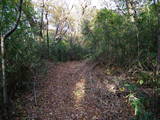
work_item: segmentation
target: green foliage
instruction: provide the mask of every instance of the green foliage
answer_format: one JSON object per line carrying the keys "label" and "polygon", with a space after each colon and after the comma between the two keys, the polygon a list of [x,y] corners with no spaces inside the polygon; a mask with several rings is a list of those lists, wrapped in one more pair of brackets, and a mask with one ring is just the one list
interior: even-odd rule
{"label": "green foliage", "polygon": [[138,16],[137,22],[133,23],[128,20],[128,16],[122,15],[113,11],[105,9],[99,10],[99,11],[93,20],[89,21],[84,21],[84,23],[82,27],[83,31],[84,32],[82,32],[85,38],[86,44],[87,47],[91,49],[92,56],[93,58],[98,60],[102,60],[102,62],[111,62],[115,64],[123,66],[127,66],[134,62],[138,60],[143,64],[141,65],[147,66],[147,69],[152,69],[148,66],[150,66],[150,60],[154,61],[155,59],[156,61],[156,49],[157,51],[156,42],[156,32],[155,32],[157,28],[157,19],[155,15],[154,9],[146,7]]}
{"label": "green foliage", "polygon": [[130,94],[126,97],[128,97],[129,102],[134,110],[135,114],[135,117],[131,119],[134,120],[155,120],[154,116],[155,115],[150,112],[146,110],[146,106],[145,105],[150,102],[148,97],[147,97],[143,95],[137,95],[137,90],[136,92],[134,88],[133,90],[133,87],[130,87],[133,85],[128,86],[129,89],[132,88],[130,89],[134,91],[130,91]]}
{"label": "green foliage", "polygon": [[129,90],[130,93],[127,96],[128,99],[131,106],[134,110],[135,114],[135,117],[130,120],[156,120],[155,115],[151,109],[152,109],[150,105],[150,104],[154,102],[154,100],[148,96],[149,95],[139,90],[138,85],[134,84],[131,84],[127,83],[123,85],[125,86],[124,87],[128,90]]}
{"label": "green foliage", "polygon": [[[21,89],[25,88],[24,83],[31,80],[32,79],[31,77],[35,71],[35,70],[39,65],[40,56],[37,53],[39,43],[36,39],[37,36],[33,33],[35,32],[37,28],[32,28],[30,27],[28,19],[26,15],[22,12],[22,16],[19,24],[17,29],[9,38],[5,40],[5,58],[6,71],[8,94],[10,97],[15,91],[16,88],[22,86]],[[17,11],[19,3],[19,0],[4,0],[3,3],[0,3],[1,8],[0,13],[0,22],[1,27],[0,31],[1,35],[5,34],[8,31],[13,27],[16,21],[18,11]],[[35,12],[32,6],[31,5],[31,1],[29,0],[24,0],[23,7],[31,16],[35,16]],[[1,88],[3,86],[0,86],[0,90]]]}
{"label": "green foliage", "polygon": [[141,85],[146,85],[152,87],[159,87],[160,83],[159,80],[160,82],[160,76],[154,73],[154,72],[153,72],[142,71],[138,72],[138,81],[137,82]]}
{"label": "green foliage", "polygon": [[131,84],[128,83],[124,84],[124,87],[128,89],[130,92],[134,92],[138,89],[136,85],[135,84]]}
{"label": "green foliage", "polygon": [[83,57],[87,54],[87,50],[81,46],[77,44],[69,43],[71,42],[64,40],[62,40],[56,43],[53,43],[51,46],[51,55],[50,57],[55,60],[57,61],[61,61],[76,60],[80,60],[85,58]]}
{"label": "green foliage", "polygon": [[[37,70],[41,64],[41,59],[46,59],[50,58],[56,61],[81,60],[90,57],[101,62],[109,62],[115,65],[124,66],[122,67],[128,66],[127,67],[135,63],[138,64],[139,62],[145,70],[145,72],[142,71],[138,73],[138,82],[140,85],[159,86],[160,84],[160,76],[150,72],[155,70],[156,63],[157,49],[157,39],[158,19],[156,15],[156,11],[153,5],[149,5],[145,6],[142,10],[138,12],[137,17],[134,23],[129,20],[127,15],[124,15],[114,11],[105,9],[98,10],[97,15],[91,20],[83,20],[82,31],[85,46],[79,45],[81,44],[72,43],[72,40],[69,40],[69,36],[64,35],[61,40],[56,41],[58,40],[50,39],[50,54],[48,57],[48,48],[46,43],[45,34],[44,32],[44,37],[42,42],[37,34],[40,30],[39,24],[40,18],[38,18],[39,15],[35,12],[30,0],[24,0],[23,6],[23,10],[21,19],[17,29],[9,38],[5,40],[5,49],[6,71],[8,92],[11,97],[11,92],[15,92],[16,87],[22,89],[26,86],[26,82],[30,81],[32,78],[32,76]],[[18,9],[19,0],[3,0],[0,4],[0,34],[3,35],[4,34],[13,27],[15,22],[16,22]],[[136,85],[130,84],[125,84],[125,87],[129,90],[130,94],[128,95],[129,101],[134,109],[136,117],[135,116],[134,120],[153,120],[152,114],[145,109],[145,104],[147,104],[146,97],[144,94],[142,95],[137,94],[138,88]],[[0,91],[2,91],[2,83],[0,81]],[[0,94],[0,103],[2,103],[1,100],[2,92]],[[0,68],[0,79],[1,77],[1,70]],[[35,20],[36,22],[32,21]]]}
{"label": "green foliage", "polygon": [[133,107],[135,111],[135,115],[139,115],[138,116],[142,114],[143,112],[144,114],[144,107],[141,100],[138,98],[134,96],[136,95],[132,94],[130,94],[128,95],[129,99],[129,103],[130,102],[132,107]]}
{"label": "green foliage", "polygon": [[154,118],[152,113],[148,112],[144,112],[143,114],[139,115],[134,118],[130,119],[133,120],[159,120],[155,118]]}
{"label": "green foliage", "polygon": [[59,42],[52,45],[51,48],[51,54],[53,58],[54,59],[58,61],[67,61],[68,60],[67,56],[67,52],[69,48],[69,43],[68,45],[67,41],[62,40],[60,41]]}

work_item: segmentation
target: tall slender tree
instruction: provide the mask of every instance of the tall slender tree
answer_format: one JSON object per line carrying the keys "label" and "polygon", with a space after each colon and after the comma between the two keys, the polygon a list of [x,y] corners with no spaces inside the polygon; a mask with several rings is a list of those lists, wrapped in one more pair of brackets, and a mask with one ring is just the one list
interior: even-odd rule
{"label": "tall slender tree", "polygon": [[1,65],[2,69],[2,76],[3,90],[3,103],[6,105],[8,101],[7,90],[7,86],[6,73],[5,58],[5,40],[13,34],[16,30],[20,22],[20,20],[22,12],[22,8],[23,0],[20,0],[18,12],[19,12],[17,16],[17,19],[12,28],[5,33],[3,35],[1,32],[1,54],[2,58],[1,62],[2,66]]}
{"label": "tall slender tree", "polygon": [[47,42],[48,54],[48,59],[50,54],[49,41],[49,24],[48,15],[48,11],[46,11],[46,23],[47,21],[46,25],[47,23],[46,27],[47,37]]}
{"label": "tall slender tree", "polygon": [[157,42],[158,47],[157,52],[157,71],[159,74],[160,68],[160,6],[159,8],[160,1],[158,0],[157,1],[157,6],[158,4],[157,8],[157,12],[158,22],[158,29]]}
{"label": "tall slender tree", "polygon": [[160,1],[158,0],[153,0],[154,6],[155,6],[155,10],[157,15],[157,18],[158,22],[157,20],[158,24],[157,35],[157,61],[156,74],[159,74],[160,68],[160,9],[159,4],[160,6]]}
{"label": "tall slender tree", "polygon": [[44,21],[44,13],[45,5],[44,0],[42,2],[41,10],[42,9],[41,13],[41,17],[40,30],[40,35],[43,39],[43,33]]}

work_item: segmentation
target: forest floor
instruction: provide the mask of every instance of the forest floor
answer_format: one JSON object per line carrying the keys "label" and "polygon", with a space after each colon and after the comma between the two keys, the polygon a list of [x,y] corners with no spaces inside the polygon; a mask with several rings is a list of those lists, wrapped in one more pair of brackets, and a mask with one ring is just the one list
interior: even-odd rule
{"label": "forest floor", "polygon": [[124,75],[112,76],[114,75],[107,75],[104,73],[104,69],[95,64],[92,64],[86,61],[74,61],[70,62],[60,63],[55,64],[51,62],[48,63],[49,69],[48,67],[47,73],[45,77],[40,76],[36,79],[35,84],[36,84],[35,88],[32,92],[28,92],[22,95],[22,97],[17,100],[24,104],[17,108],[20,115],[21,113],[21,118],[17,117],[17,120],[58,120],[128,120],[133,117],[133,111],[127,101],[126,95],[120,91],[120,85],[123,80]]}

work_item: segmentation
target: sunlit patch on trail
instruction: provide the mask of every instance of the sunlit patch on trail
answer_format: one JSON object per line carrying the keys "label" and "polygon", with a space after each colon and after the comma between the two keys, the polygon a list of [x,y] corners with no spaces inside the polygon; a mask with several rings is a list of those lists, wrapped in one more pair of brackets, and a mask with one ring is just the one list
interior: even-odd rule
{"label": "sunlit patch on trail", "polygon": [[110,91],[111,93],[115,93],[116,91],[116,85],[112,84],[108,84],[107,87],[109,92]]}
{"label": "sunlit patch on trail", "polygon": [[73,92],[75,100],[75,104],[76,102],[75,106],[79,106],[80,102],[81,102],[85,95],[85,84],[86,80],[85,79],[81,79],[77,84],[76,82],[75,88]]}

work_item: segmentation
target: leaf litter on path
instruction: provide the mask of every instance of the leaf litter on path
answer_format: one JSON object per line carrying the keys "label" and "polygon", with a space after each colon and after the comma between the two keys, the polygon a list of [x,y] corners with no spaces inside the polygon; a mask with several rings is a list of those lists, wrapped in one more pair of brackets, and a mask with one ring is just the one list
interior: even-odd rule
{"label": "leaf litter on path", "polygon": [[131,108],[127,102],[125,96],[117,94],[118,87],[119,87],[117,83],[112,79],[117,79],[113,76],[106,76],[100,67],[94,67],[85,61],[74,61],[70,62],[61,63],[57,64],[49,63],[49,68],[46,76],[40,78],[36,80],[36,93],[37,105],[35,105],[33,93],[27,93],[20,98],[23,103],[24,103],[22,108],[23,114],[22,118],[26,118],[28,120],[128,120],[133,117],[133,112]]}

